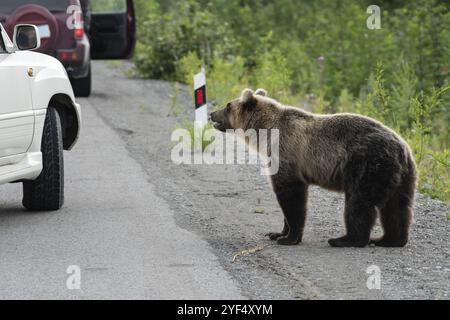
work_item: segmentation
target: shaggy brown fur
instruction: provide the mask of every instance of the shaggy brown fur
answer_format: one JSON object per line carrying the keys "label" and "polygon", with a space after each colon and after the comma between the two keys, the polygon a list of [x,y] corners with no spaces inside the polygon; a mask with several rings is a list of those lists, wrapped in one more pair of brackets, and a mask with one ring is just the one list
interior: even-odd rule
{"label": "shaggy brown fur", "polygon": [[308,185],[317,185],[330,190],[345,192],[345,209],[344,216],[347,234],[343,237],[328,240],[331,246],[342,247],[363,247],[369,243],[371,230],[375,222],[377,210],[380,214],[384,237],[370,242],[380,246],[403,246],[407,243],[416,183],[416,167],[409,147],[405,141],[392,130],[377,121],[370,118],[354,114],[316,115],[297,108],[284,106],[267,96],[265,90],[260,89],[255,92],[246,88],[240,98],[231,102],[224,108],[210,115],[216,129],[222,131],[229,129],[279,129],[279,171],[271,177],[272,186],[284,214],[284,229],[279,233],[269,233],[270,240],[277,240],[278,244],[291,245],[301,243],[306,215]]}

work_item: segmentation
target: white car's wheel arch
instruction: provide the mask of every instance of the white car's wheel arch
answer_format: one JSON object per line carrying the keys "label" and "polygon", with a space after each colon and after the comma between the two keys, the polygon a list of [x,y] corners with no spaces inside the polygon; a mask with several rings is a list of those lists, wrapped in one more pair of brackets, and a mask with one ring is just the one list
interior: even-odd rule
{"label": "white car's wheel arch", "polygon": [[50,100],[48,106],[53,108],[57,110],[59,114],[61,120],[61,124],[63,133],[63,144],[64,150],[71,150],[74,145],[77,142],[81,125],[80,112],[80,106],[73,102],[69,96],[65,94],[55,94]]}

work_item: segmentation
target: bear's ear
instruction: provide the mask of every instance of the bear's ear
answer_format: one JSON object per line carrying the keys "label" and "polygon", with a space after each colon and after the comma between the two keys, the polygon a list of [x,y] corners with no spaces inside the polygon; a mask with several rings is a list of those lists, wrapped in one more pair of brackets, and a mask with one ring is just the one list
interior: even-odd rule
{"label": "bear's ear", "polygon": [[266,90],[261,88],[260,88],[256,90],[255,95],[264,96],[265,98],[268,94]]}
{"label": "bear's ear", "polygon": [[253,90],[249,89],[245,89],[242,93],[240,99],[239,99],[240,101],[244,106],[249,107],[254,106],[256,103],[256,99],[255,99]]}

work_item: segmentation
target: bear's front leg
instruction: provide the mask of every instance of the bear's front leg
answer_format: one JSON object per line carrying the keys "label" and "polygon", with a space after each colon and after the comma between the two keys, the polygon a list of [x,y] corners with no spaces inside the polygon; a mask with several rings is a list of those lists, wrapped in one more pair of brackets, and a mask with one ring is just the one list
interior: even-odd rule
{"label": "bear's front leg", "polygon": [[307,191],[307,186],[300,181],[287,182],[286,180],[274,178],[273,181],[273,186],[279,203],[282,209],[285,218],[285,222],[287,225],[287,234],[277,238],[277,243],[281,245],[294,245],[300,243],[302,239],[306,213]]}

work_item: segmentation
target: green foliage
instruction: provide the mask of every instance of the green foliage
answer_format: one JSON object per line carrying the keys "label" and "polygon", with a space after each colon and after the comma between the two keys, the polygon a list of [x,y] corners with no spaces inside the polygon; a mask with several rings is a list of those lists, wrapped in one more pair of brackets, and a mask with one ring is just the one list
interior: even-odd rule
{"label": "green foliage", "polygon": [[168,11],[164,13],[162,4],[154,0],[138,0],[136,6],[142,8],[142,12],[138,11],[138,28],[139,40],[136,47],[134,62],[139,75],[147,77],[174,80],[178,74],[177,68],[182,58],[192,52],[197,54],[205,64],[210,65],[215,52],[226,52],[228,43],[232,43],[228,31],[227,24],[219,19],[210,9],[212,4],[201,5],[198,1],[191,0],[174,2]]}
{"label": "green foliage", "polygon": [[193,87],[194,80],[193,75],[199,72],[203,66],[203,61],[198,57],[197,53],[191,51],[181,58],[178,63],[177,74],[177,78],[181,81]]}
{"label": "green foliage", "polygon": [[[213,59],[214,68],[210,68],[207,73],[208,83],[208,90],[207,95],[213,98],[213,105],[222,106],[227,102],[237,97],[241,91],[244,80],[245,74],[244,59],[238,56],[231,58],[227,61],[216,56]],[[191,86],[193,86],[193,75],[200,71],[203,63],[196,53],[190,52],[180,60],[178,67],[178,77]]]}
{"label": "green foliage", "polygon": [[350,112],[355,110],[355,105],[353,96],[349,93],[347,89],[343,89],[340,94],[338,101],[338,112]]}
{"label": "green foliage", "polygon": [[378,63],[375,75],[370,75],[368,83],[365,89],[367,91],[362,94],[363,98],[356,103],[356,112],[367,115],[374,118],[384,122],[390,118],[392,124],[395,126],[396,123],[394,115],[392,112],[390,104],[390,97],[385,87],[385,81],[383,77],[384,72],[382,64]]}
{"label": "green foliage", "polygon": [[94,13],[113,12],[122,12],[126,11],[126,0],[94,0],[96,1],[91,1],[91,8]]}
{"label": "green foliage", "polygon": [[209,76],[210,80],[208,83],[208,94],[213,97],[217,106],[222,107],[228,102],[237,97],[241,92],[243,87],[247,81],[245,78],[245,74],[244,59],[239,56],[231,58],[226,61],[216,56],[213,61],[214,68],[211,69]]}
{"label": "green foliage", "polygon": [[394,75],[391,88],[392,89],[391,110],[395,113],[394,116],[397,121],[397,125],[402,129],[408,129],[411,125],[411,102],[415,95],[418,82],[418,80],[411,66],[405,63],[403,59],[400,59],[398,72]]}
{"label": "green foliage", "polygon": [[433,197],[449,200],[449,187],[450,95],[446,93],[450,80],[450,3],[438,0],[396,1],[380,0],[378,4],[382,10],[382,30],[369,30],[366,26],[367,8],[374,1],[328,0],[277,0],[273,1],[247,0],[135,0],[138,23],[139,39],[134,60],[136,74],[145,77],[168,79],[192,84],[192,78],[203,66],[207,71],[208,97],[218,106],[236,97],[244,87],[264,87],[271,96],[289,104],[308,107],[317,112],[356,112],[376,118],[399,132],[409,142],[417,160],[420,176],[419,189]]}
{"label": "green foliage", "polygon": [[435,198],[446,200],[450,199],[450,154],[448,149],[441,151],[429,151],[421,161],[420,165],[418,166],[420,179],[419,187],[419,191],[432,197]]}
{"label": "green foliage", "polygon": [[286,59],[283,55],[281,51],[276,48],[263,53],[259,56],[253,76],[256,87],[264,88],[275,98],[282,98],[290,95],[292,91],[290,91],[292,71],[287,63]]}

